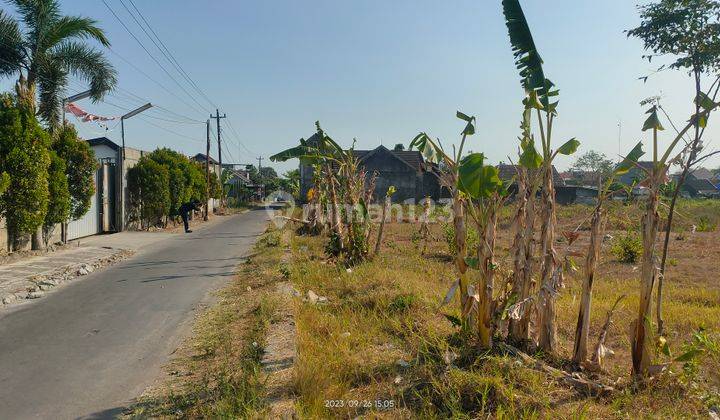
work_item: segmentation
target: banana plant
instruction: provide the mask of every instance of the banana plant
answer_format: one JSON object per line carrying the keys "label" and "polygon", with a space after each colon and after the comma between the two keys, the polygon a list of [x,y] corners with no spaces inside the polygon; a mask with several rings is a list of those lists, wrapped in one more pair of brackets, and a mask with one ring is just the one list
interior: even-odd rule
{"label": "banana plant", "polygon": [[[542,164],[540,168],[542,175],[541,222],[541,281],[539,309],[540,317],[538,340],[539,347],[549,353],[554,354],[557,349],[557,329],[555,321],[555,303],[558,290],[563,285],[563,274],[561,262],[554,247],[556,222],[553,174],[553,160],[558,154],[568,155],[573,154],[579,146],[580,142],[573,137],[554,150],[552,146],[553,123],[557,113],[558,102],[555,98],[559,93],[553,82],[546,78],[543,68],[543,61],[538,51],[519,0],[503,0],[502,5],[511,45],[516,64],[526,96],[523,102],[526,110],[537,115],[537,125],[540,133]],[[537,157],[531,151],[526,158],[532,156],[537,163]]]}
{"label": "banana plant", "polygon": [[317,120],[316,125],[316,141],[311,143],[301,138],[298,145],[271,156],[270,160],[274,162],[282,162],[296,158],[305,164],[316,164],[321,170],[324,178],[322,182],[315,186],[318,190],[322,189],[326,191],[331,207],[329,213],[328,221],[340,251],[344,249],[344,236],[338,192],[338,183],[337,174],[333,169],[333,165],[341,169],[347,165],[349,159],[353,158],[351,151],[345,151],[341,146],[325,133]]}
{"label": "banana plant", "polygon": [[[517,186],[516,202],[517,206],[514,221],[514,237],[511,252],[513,260],[512,294],[514,302],[528,302],[531,290],[534,265],[534,237],[536,202],[537,193],[541,183],[542,177],[536,176],[543,163],[543,157],[535,148],[534,136],[531,131],[531,108],[527,107],[523,112],[521,124],[522,135],[518,138],[520,142],[519,157],[515,179]],[[509,336],[517,343],[523,343],[529,340],[530,310],[519,313],[517,318],[511,317],[508,329]]]}
{"label": "banana plant", "polygon": [[[663,128],[657,113],[657,107],[653,106],[645,113],[650,114],[644,123],[642,131],[652,131],[653,157],[653,166],[647,174],[647,189],[649,194],[645,204],[645,212],[642,219],[642,232],[643,248],[641,268],[641,289],[638,316],[634,323],[634,332],[632,344],[633,374],[643,376],[647,375],[653,359],[652,351],[655,342],[653,338],[652,325],[649,315],[650,311],[652,293],[658,274],[655,245],[657,237],[659,221],[658,208],[660,196],[660,190],[669,168],[671,159],[676,147],[688,131],[694,127],[706,125],[709,116],[720,104],[715,102],[713,98],[706,97],[699,98],[701,112],[693,114],[684,128],[678,131],[676,136],[661,155],[658,144],[658,135]],[[659,299],[658,305],[662,304]]]}
{"label": "banana plant", "polygon": [[479,237],[479,244],[476,258],[470,260],[470,265],[479,270],[479,278],[475,288],[476,292],[470,297],[477,306],[477,344],[480,349],[488,349],[492,347],[492,340],[495,328],[494,316],[496,305],[494,298],[494,285],[497,266],[495,259],[495,253],[496,231],[498,212],[508,196],[508,185],[500,179],[497,167],[486,164],[486,157],[481,153],[472,153],[462,159],[458,167],[458,189],[468,197],[467,207],[469,213],[476,224]]}
{"label": "banana plant", "polygon": [[[614,170],[611,175],[603,184],[599,185],[597,202],[592,213],[590,225],[590,237],[584,270],[582,294],[576,329],[573,355],[573,359],[579,366],[588,363],[588,354],[587,343],[589,334],[592,294],[592,290],[596,271],[600,256],[604,231],[603,204],[615,191],[611,189],[616,177],[624,174],[637,165],[638,160],[644,153],[640,141]],[[602,363],[596,354],[594,364]],[[577,232],[584,222],[574,231]]]}
{"label": "banana plant", "polygon": [[414,148],[421,152],[427,162],[435,164],[434,169],[442,185],[450,191],[452,199],[453,223],[455,234],[455,244],[456,254],[454,258],[459,278],[450,288],[445,298],[444,303],[451,301],[456,290],[460,290],[460,302],[461,324],[465,329],[472,326],[472,313],[475,306],[470,298],[470,280],[468,276],[468,266],[466,262],[467,246],[466,196],[458,187],[458,176],[459,164],[465,145],[467,137],[475,134],[475,117],[470,116],[458,110],[455,115],[466,123],[461,133],[461,142],[457,149],[453,148],[453,152],[446,151],[439,139],[434,140],[425,132],[419,133],[411,142],[409,146],[410,151]]}
{"label": "banana plant", "polygon": [[383,205],[380,223],[378,230],[377,240],[374,251],[374,255],[379,255],[381,249],[383,233],[388,211],[391,205],[392,195],[394,195],[396,191],[395,186],[391,185],[386,192]]}

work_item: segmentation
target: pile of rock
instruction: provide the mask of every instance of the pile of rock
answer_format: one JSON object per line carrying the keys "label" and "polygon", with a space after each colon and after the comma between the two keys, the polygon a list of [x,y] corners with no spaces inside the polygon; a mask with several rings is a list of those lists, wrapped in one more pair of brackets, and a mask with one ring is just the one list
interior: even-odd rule
{"label": "pile of rock", "polygon": [[61,284],[79,277],[87,275],[95,271],[100,268],[112,265],[129,257],[134,252],[127,250],[119,250],[117,252],[90,262],[67,266],[48,274],[36,276],[29,279],[30,284],[27,290],[3,296],[1,300],[2,304],[7,305],[23,299],[36,299],[42,297],[44,293]]}

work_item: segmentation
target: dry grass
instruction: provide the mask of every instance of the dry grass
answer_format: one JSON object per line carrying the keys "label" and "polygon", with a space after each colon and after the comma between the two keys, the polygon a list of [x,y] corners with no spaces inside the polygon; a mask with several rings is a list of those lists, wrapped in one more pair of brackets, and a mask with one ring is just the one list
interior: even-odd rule
{"label": "dry grass", "polygon": [[[606,313],[620,294],[628,294],[617,313],[607,343],[617,354],[610,360],[606,380],[619,380],[615,394],[601,399],[584,397],[541,373],[521,365],[517,360],[496,354],[478,354],[461,346],[461,337],[442,313],[456,314],[455,305],[440,309],[439,303],[455,275],[443,239],[431,243],[426,257],[421,256],[413,239],[417,225],[406,223],[387,224],[383,255],[348,272],[325,260],[322,249],[325,239],[317,237],[295,237],[292,242],[293,261],[289,278],[302,293],[311,290],[330,299],[326,306],[297,302],[298,354],[295,379],[298,411],[302,418],[350,418],[361,415],[377,418],[472,418],[489,415],[499,418],[580,418],[689,417],[706,416],[711,406],[720,404],[720,356],[717,349],[704,352],[696,368],[685,371],[679,363],[671,366],[673,372],[647,385],[630,382],[628,323],[635,317],[639,292],[637,267],[614,261],[606,242],[595,286],[591,322],[591,340],[593,344]],[[720,327],[720,232],[690,232],[690,227],[703,217],[716,224],[720,218],[720,202],[681,202],[680,209],[683,217],[678,230],[684,232],[682,240],[672,239],[665,302],[666,333],[673,355],[680,355],[700,327],[705,327],[716,344]],[[570,357],[579,302],[581,278],[570,276],[557,306],[561,353],[555,363],[563,366]],[[614,203],[609,211],[609,234],[616,235],[636,225],[641,209]],[[563,231],[577,226],[591,210],[585,206],[561,207],[558,218]],[[512,237],[507,222],[500,231],[499,254],[506,254]],[[586,232],[573,247],[583,250],[587,243]],[[442,238],[441,226],[431,226],[434,237]]]}

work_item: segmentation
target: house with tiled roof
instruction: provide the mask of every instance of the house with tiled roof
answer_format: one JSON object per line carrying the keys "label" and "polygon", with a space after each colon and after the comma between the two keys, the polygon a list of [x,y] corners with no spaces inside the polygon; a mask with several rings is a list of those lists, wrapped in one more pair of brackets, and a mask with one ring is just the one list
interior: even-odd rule
{"label": "house with tiled roof", "polygon": [[[501,163],[497,166],[498,170],[500,179],[504,181],[509,181],[516,177],[518,168],[518,165],[507,164]],[[558,187],[565,186],[565,182],[563,178],[554,165],[552,166],[553,176],[553,183],[556,188]],[[540,177],[540,174],[536,175]]]}
{"label": "house with tiled roof", "polygon": [[[434,200],[438,200],[444,195],[437,175],[433,170],[433,165],[425,161],[421,153],[416,150],[405,150],[402,145],[398,144],[392,150],[382,145],[370,150],[353,150],[354,156],[358,159],[359,167],[366,171],[368,180],[376,173],[374,196],[376,200],[384,196],[390,186],[395,186],[396,192],[392,197],[393,202],[403,202],[407,200],[414,200],[418,202],[428,196]],[[301,197],[307,197],[307,191],[313,186],[313,167],[300,163],[300,187]],[[313,136],[308,139],[309,144],[313,141]]]}

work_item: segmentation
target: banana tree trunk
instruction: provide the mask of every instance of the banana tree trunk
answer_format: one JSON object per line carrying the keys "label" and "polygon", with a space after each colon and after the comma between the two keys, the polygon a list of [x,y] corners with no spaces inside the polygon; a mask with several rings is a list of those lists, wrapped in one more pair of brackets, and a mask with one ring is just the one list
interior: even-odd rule
{"label": "banana tree trunk", "polygon": [[539,308],[540,320],[538,340],[538,345],[541,349],[550,354],[555,354],[557,349],[557,327],[555,322],[556,314],[555,306],[557,290],[562,283],[562,270],[554,247],[556,222],[552,165],[546,164],[543,183],[542,200],[542,222],[541,239],[543,255],[542,280],[539,296]]}
{"label": "banana tree trunk", "polygon": [[421,255],[425,255],[427,248],[428,242],[431,235],[429,230],[430,214],[431,207],[430,204],[430,198],[429,196],[425,198],[424,206],[424,210],[422,223],[420,229],[420,234],[422,238],[423,242],[421,253]]}
{"label": "banana tree trunk", "polygon": [[329,186],[329,194],[331,209],[330,222],[332,231],[337,237],[340,249],[342,250],[344,246],[344,241],[340,210],[337,194],[335,179],[334,179],[330,165],[326,165],[326,180]]}
{"label": "banana tree trunk", "polygon": [[493,329],[493,322],[492,318],[493,306],[493,299],[494,277],[496,269],[494,260],[497,214],[494,204],[490,204],[486,221],[485,226],[478,226],[478,230],[482,232],[482,238],[480,246],[478,248],[478,259],[480,267],[480,278],[478,284],[478,291],[480,300],[478,306],[478,347],[481,349],[488,349],[492,347]]}
{"label": "banana tree trunk", "polygon": [[[532,277],[536,264],[534,259],[535,249],[535,242],[534,235],[535,231],[536,207],[537,203],[536,196],[536,189],[529,190],[526,213],[524,242],[523,247],[525,254],[522,259],[524,263],[521,288],[520,300],[524,300],[529,298],[533,287],[533,281]],[[527,311],[516,324],[515,331],[516,338],[523,341],[530,340],[530,323],[531,311]]]}
{"label": "banana tree trunk", "polygon": [[390,205],[391,201],[391,197],[386,197],[384,205],[382,211],[382,215],[378,231],[377,241],[375,247],[374,251],[374,255],[379,255],[381,247],[384,227],[386,220],[387,211]]}
{"label": "banana tree trunk", "polygon": [[589,332],[593,283],[602,245],[603,226],[602,213],[602,199],[600,196],[591,220],[590,241],[586,258],[585,269],[585,275],[583,281],[583,285],[580,308],[576,328],[573,360],[579,364],[585,362],[588,355],[587,344]]}
{"label": "banana tree trunk", "polygon": [[660,181],[665,170],[655,168],[649,178],[650,184],[648,189],[650,194],[647,199],[645,214],[642,221],[643,250],[641,272],[641,290],[638,317],[636,321],[632,347],[633,373],[637,375],[645,375],[651,362],[652,336],[650,316],[650,310],[653,287],[657,276],[657,271],[655,251],[655,242],[657,237],[659,220],[658,210]]}
{"label": "banana tree trunk", "polygon": [[[523,301],[527,296],[523,297],[525,272],[528,268],[525,260],[527,243],[526,236],[528,200],[527,172],[525,168],[519,168],[517,200],[518,204],[514,220],[515,232],[512,249],[513,267],[512,293],[515,297],[516,302]],[[510,337],[515,341],[520,342],[527,339],[527,335],[523,334],[522,319],[510,319],[509,331]]]}
{"label": "banana tree trunk", "polygon": [[469,281],[467,272],[468,268],[465,258],[467,251],[467,245],[466,241],[467,235],[467,231],[465,214],[464,201],[458,197],[457,190],[453,199],[453,223],[455,234],[455,249],[456,247],[455,263],[459,276],[460,306],[461,316],[463,321],[472,320],[472,316],[467,317],[465,309],[469,299],[468,290]]}

